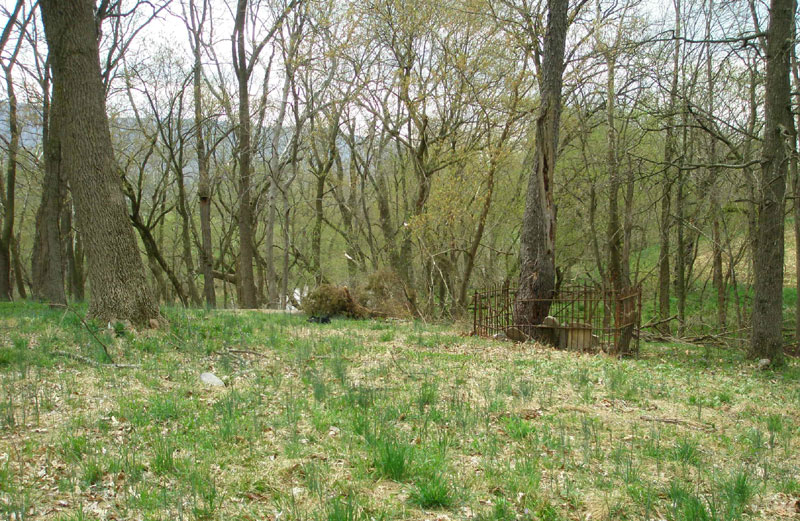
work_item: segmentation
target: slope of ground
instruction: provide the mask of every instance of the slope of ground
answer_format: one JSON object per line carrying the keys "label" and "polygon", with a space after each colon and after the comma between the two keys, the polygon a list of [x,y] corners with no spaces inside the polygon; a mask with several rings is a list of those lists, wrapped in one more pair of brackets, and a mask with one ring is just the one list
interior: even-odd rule
{"label": "slope of ground", "polygon": [[[168,310],[169,330],[130,333],[121,326],[91,332],[75,314],[31,304],[0,304],[0,511],[3,519],[165,519],[273,520],[464,519],[596,520],[645,519],[687,520],[800,519],[800,366],[794,360],[782,372],[762,372],[733,352],[674,345],[645,345],[640,359],[623,361],[466,337],[451,328],[414,323],[334,320],[332,324],[308,324],[302,315]],[[226,386],[209,388],[198,381],[202,372],[214,372]],[[106,360],[101,341],[117,363],[136,367],[97,366]]]}

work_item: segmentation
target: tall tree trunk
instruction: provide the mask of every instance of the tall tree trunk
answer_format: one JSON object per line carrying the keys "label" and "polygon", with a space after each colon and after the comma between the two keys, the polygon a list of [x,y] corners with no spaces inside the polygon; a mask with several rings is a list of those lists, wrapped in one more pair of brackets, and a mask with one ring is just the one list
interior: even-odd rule
{"label": "tall tree trunk", "polygon": [[194,119],[195,127],[195,142],[199,176],[198,191],[201,237],[200,265],[204,280],[203,292],[205,303],[208,308],[216,308],[216,300],[213,271],[213,246],[211,232],[211,188],[209,176],[208,154],[205,143],[203,128],[202,83],[203,72],[202,65],[202,32],[204,23],[208,14],[208,0],[203,0],[199,12],[194,0],[189,1],[189,26],[192,50],[194,59],[193,78]]}
{"label": "tall tree trunk", "polygon": [[[13,288],[11,284],[12,256],[14,237],[15,200],[17,159],[20,137],[17,114],[17,100],[13,80],[13,69],[24,39],[21,34],[10,56],[2,61],[2,66],[5,76],[9,110],[8,114],[9,136],[7,154],[6,176],[5,187],[0,177],[0,200],[3,204],[4,209],[2,225],[0,229],[0,300],[13,300]],[[17,23],[17,18],[24,4],[23,0],[17,0],[14,8],[7,20],[0,36],[0,54],[8,42]],[[28,22],[31,17],[29,15],[21,25],[19,33],[24,33]],[[2,194],[4,187],[6,193]]]}
{"label": "tall tree trunk", "polygon": [[11,272],[12,266],[11,245],[14,237],[13,232],[15,205],[15,197],[17,162],[17,153],[19,146],[19,131],[17,117],[17,103],[13,81],[13,61],[7,65],[3,65],[5,76],[9,108],[8,118],[9,130],[9,139],[6,171],[3,224],[0,234],[0,300],[12,300],[13,294],[13,288],[11,284]]}
{"label": "tall tree trunk", "polygon": [[186,201],[186,194],[183,171],[177,170],[176,174],[178,186],[178,194],[177,209],[178,213],[181,218],[181,241],[183,261],[185,265],[187,273],[187,280],[188,297],[192,305],[197,306],[203,305],[194,281],[194,262],[192,252],[190,233],[191,224]]}
{"label": "tall tree trunk", "polygon": [[[282,270],[281,279],[281,305],[284,310],[290,301],[289,296],[289,285],[288,281],[289,275],[289,267],[290,257],[289,253],[290,245],[290,233],[289,224],[291,212],[291,207],[288,199],[288,195],[284,190],[283,195],[283,203],[284,218],[282,226],[283,248]],[[297,168],[295,164],[293,168]]]}
{"label": "tall tree trunk", "polygon": [[321,236],[323,216],[323,199],[325,191],[325,184],[328,171],[327,170],[316,174],[316,183],[314,205],[314,219],[311,237],[312,268],[316,283],[321,284],[324,279],[321,263]]}
{"label": "tall tree trunk", "polygon": [[85,262],[85,253],[83,244],[83,240],[78,230],[75,234],[75,245],[73,263],[70,272],[70,277],[69,282],[73,300],[80,302],[84,301],[85,297],[85,282],[86,278],[84,270]]}
{"label": "tall tree trunk", "polygon": [[[541,103],[536,121],[535,142],[532,154],[532,170],[529,180],[520,239],[520,278],[514,314],[515,323],[522,325],[539,325],[548,314],[555,287],[555,252],[556,214],[553,198],[553,180],[557,154],[567,23],[568,0],[548,0],[548,22],[542,63],[541,92]],[[527,327],[523,332],[533,337],[537,328]]]}
{"label": "tall tree trunk", "polygon": [[12,245],[12,253],[15,277],[17,289],[19,295],[21,299],[27,299],[27,292],[25,286],[24,268],[21,260],[20,249],[20,234],[18,233]]}
{"label": "tall tree trunk", "polygon": [[682,106],[682,142],[683,152],[680,156],[676,180],[677,188],[675,201],[676,209],[676,245],[675,268],[675,285],[678,313],[678,334],[683,335],[685,330],[687,286],[686,265],[687,243],[692,243],[686,240],[686,174],[683,168],[683,156],[686,152],[687,136],[687,112],[686,107]]}
{"label": "tall tree trunk", "polygon": [[[800,221],[800,166],[798,163],[798,153],[800,150],[797,139],[793,143],[794,147],[791,162],[791,168],[790,173],[793,183],[793,208],[795,243],[795,282],[796,296],[800,298],[800,255]],[[794,82],[793,88],[795,99],[795,103],[800,103],[800,63],[793,45],[791,58],[792,66],[792,74]],[[800,306],[795,305],[795,354],[800,354]],[[800,128],[800,114],[795,114],[796,129]],[[794,31],[795,39],[797,35],[796,25]]]}
{"label": "tall tree trunk", "polygon": [[[707,184],[708,188],[704,192],[710,194],[710,203],[709,207],[712,226],[712,278],[717,300],[717,326],[721,331],[727,328],[726,292],[722,256],[723,248],[720,223],[721,211],[718,193],[715,187],[719,172],[717,168],[712,166],[708,172],[709,178]],[[715,85],[714,81],[712,43],[706,43],[706,52],[707,113],[713,126],[715,109]],[[713,0],[708,0],[706,11],[706,29],[705,38],[710,42],[712,38],[712,18],[714,10]],[[706,137],[710,140],[707,147],[708,161],[710,165],[717,164],[716,137],[710,134]]]}
{"label": "tall tree trunk", "polygon": [[673,64],[670,91],[669,111],[664,148],[664,180],[662,184],[660,230],[659,281],[659,314],[662,321],[660,328],[661,334],[670,334],[671,328],[668,319],[671,315],[670,304],[670,232],[672,221],[671,209],[672,189],[675,177],[675,169],[672,164],[675,160],[676,143],[674,123],[677,106],[679,71],[679,64],[681,44],[681,0],[674,0],[675,14]]}
{"label": "tall tree trunk", "polygon": [[244,27],[248,4],[248,0],[238,0],[234,31],[234,61],[238,84],[239,103],[237,132],[239,179],[239,211],[238,215],[239,235],[239,264],[237,278],[239,283],[240,307],[248,309],[257,307],[257,301],[253,262],[253,221],[251,203],[251,135],[249,89],[250,68],[247,62],[244,39]]}
{"label": "tall tree trunk", "polygon": [[770,20],[767,36],[767,68],[765,90],[765,113],[761,171],[758,197],[757,238],[757,253],[754,260],[755,276],[750,356],[771,359],[773,365],[781,365],[784,361],[782,329],[783,276],[784,270],[784,225],[785,185],[790,151],[793,147],[787,140],[796,140],[791,105],[790,72],[790,60],[794,20],[794,0],[771,0]]}
{"label": "tall tree trunk", "polygon": [[[64,287],[60,220],[63,206],[66,180],[61,164],[61,131],[60,102],[54,91],[52,100],[45,92],[43,104],[43,127],[44,177],[39,208],[37,210],[32,260],[32,290],[34,298],[57,304],[66,304]],[[49,82],[45,81],[45,91],[47,92]]]}
{"label": "tall tree trunk", "polygon": [[[607,239],[609,255],[608,270],[609,279],[608,284],[618,299],[630,286],[629,261],[623,243],[625,231],[621,222],[619,208],[619,193],[622,183],[620,173],[618,151],[618,139],[615,119],[616,103],[615,75],[616,69],[616,58],[611,51],[606,53],[607,67],[607,91],[606,112],[607,134],[607,164],[609,180],[609,198]],[[625,356],[632,354],[630,348],[632,336],[632,328],[627,326],[622,328],[616,342],[615,350],[618,355]],[[621,327],[620,323],[615,323],[613,327]],[[627,323],[627,315],[622,318]]]}
{"label": "tall tree trunk", "polygon": [[[795,157],[793,165],[793,179],[794,185],[793,190],[794,202],[793,206],[794,214],[795,253],[796,257],[795,263],[796,273],[795,271],[796,283],[796,295],[800,296],[800,259],[798,259],[798,252],[800,252],[800,170],[798,167],[797,160]],[[795,305],[795,333],[796,353],[800,353],[800,305]]]}
{"label": "tall tree trunk", "polygon": [[54,97],[58,100],[60,119],[61,167],[69,179],[75,204],[78,225],[86,244],[91,295],[88,315],[103,322],[118,319],[146,325],[159,318],[159,311],[147,287],[145,273],[132,228],[127,215],[127,208],[114,156],[105,105],[105,91],[102,83],[93,2],[89,0],[43,0],[40,4],[53,70]]}
{"label": "tall tree trunk", "polygon": [[713,245],[712,250],[712,277],[716,295],[717,307],[717,322],[719,330],[725,330],[727,326],[727,304],[725,280],[723,270],[722,249],[723,251],[720,217],[721,211],[719,207],[719,202],[716,196],[712,196],[712,241]]}
{"label": "tall tree trunk", "polygon": [[[467,295],[471,277],[480,244],[483,238],[486,224],[494,193],[495,176],[505,144],[510,136],[513,125],[516,119],[516,110],[519,99],[519,90],[515,88],[510,109],[510,113],[496,144],[492,147],[486,183],[486,192],[478,222],[478,225],[471,239],[469,247],[466,253],[466,263],[457,296],[457,306],[462,310],[466,310]],[[514,85],[520,85],[516,81]]]}
{"label": "tall tree trunk", "polygon": [[607,236],[609,255],[608,273],[610,281],[608,285],[618,292],[629,285],[628,272],[623,262],[622,245],[623,232],[619,212],[619,192],[621,183],[617,153],[617,133],[615,123],[615,57],[607,55],[607,96],[606,111],[607,133],[607,164],[609,180],[609,202]]}
{"label": "tall tree trunk", "polygon": [[276,199],[276,189],[273,182],[268,191],[268,213],[266,226],[265,249],[265,265],[267,288],[267,297],[268,307],[273,308],[278,306],[278,286],[275,266],[274,251],[275,221],[277,216]]}

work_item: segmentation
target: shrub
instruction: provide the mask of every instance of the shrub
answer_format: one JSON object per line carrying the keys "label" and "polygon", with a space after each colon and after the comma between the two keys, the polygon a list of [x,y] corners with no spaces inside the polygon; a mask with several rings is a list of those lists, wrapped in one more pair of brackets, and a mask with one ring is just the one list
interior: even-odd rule
{"label": "shrub", "polygon": [[336,315],[354,318],[381,317],[388,317],[409,318],[413,313],[414,306],[413,299],[413,291],[409,294],[402,279],[392,270],[383,269],[372,273],[367,277],[365,282],[352,289],[347,287],[329,284],[323,284],[312,290],[301,302],[302,309],[310,316],[332,316]]}
{"label": "shrub", "polygon": [[358,303],[352,296],[347,287],[328,284],[322,284],[310,292],[302,301],[302,308],[308,315],[315,316],[331,316],[338,315],[356,318],[365,318],[368,314],[365,308]]}
{"label": "shrub", "polygon": [[375,315],[387,317],[408,317],[412,315],[413,303],[413,292],[409,294],[401,277],[391,269],[381,269],[370,274],[367,278],[366,284],[359,286],[357,292],[359,301]]}

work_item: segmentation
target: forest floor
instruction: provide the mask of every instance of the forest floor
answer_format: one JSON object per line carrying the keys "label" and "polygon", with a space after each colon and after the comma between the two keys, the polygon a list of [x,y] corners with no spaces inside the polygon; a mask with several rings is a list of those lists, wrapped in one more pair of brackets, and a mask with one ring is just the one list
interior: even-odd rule
{"label": "forest floor", "polygon": [[[675,520],[800,519],[800,363],[794,359],[781,371],[761,371],[734,350],[678,345],[644,344],[640,358],[623,360],[469,337],[457,327],[414,322],[333,320],[331,324],[308,324],[303,315],[165,310],[170,326],[159,331],[93,330],[74,313],[28,303],[0,304],[0,519],[120,519],[317,520],[344,521],[392,519]],[[206,386],[198,380],[202,372],[212,372],[224,381],[225,387]],[[107,365],[101,341],[120,368]]]}

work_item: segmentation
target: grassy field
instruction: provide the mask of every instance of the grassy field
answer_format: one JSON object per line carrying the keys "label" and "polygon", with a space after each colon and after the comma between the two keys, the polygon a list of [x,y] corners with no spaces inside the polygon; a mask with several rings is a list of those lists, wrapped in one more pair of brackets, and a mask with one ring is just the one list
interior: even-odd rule
{"label": "grassy field", "polygon": [[[319,520],[346,521],[391,519],[672,520],[798,519],[800,514],[800,366],[794,359],[781,372],[763,372],[733,351],[677,345],[645,345],[640,359],[624,361],[467,337],[464,329],[407,322],[334,320],[332,324],[308,324],[303,315],[166,310],[170,329],[138,332],[87,328],[76,314],[27,303],[0,305],[0,519],[118,519]],[[207,370],[224,379],[226,387],[207,387],[198,379]],[[137,367],[109,367],[101,341],[116,362]]]}

